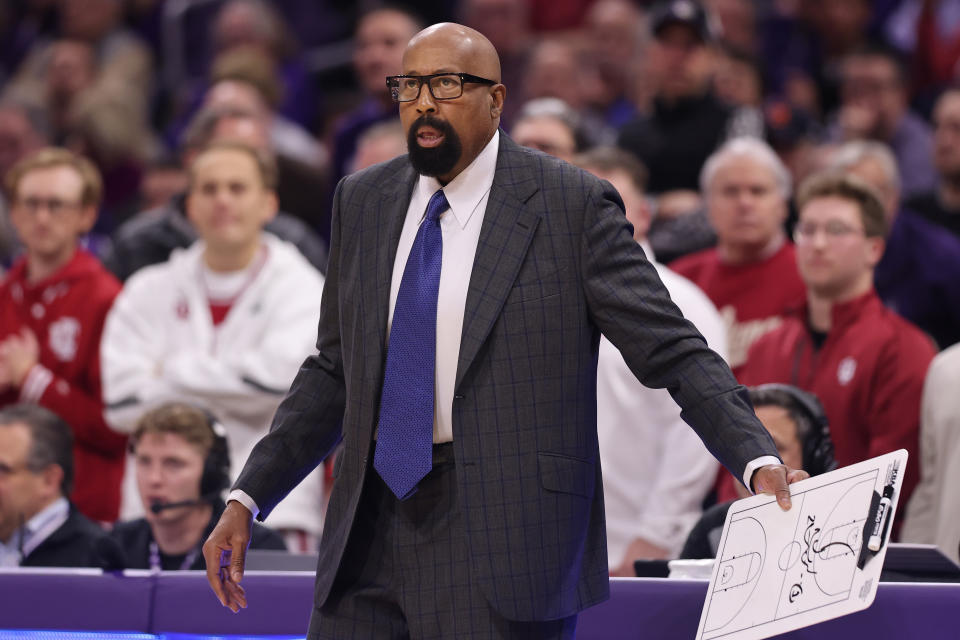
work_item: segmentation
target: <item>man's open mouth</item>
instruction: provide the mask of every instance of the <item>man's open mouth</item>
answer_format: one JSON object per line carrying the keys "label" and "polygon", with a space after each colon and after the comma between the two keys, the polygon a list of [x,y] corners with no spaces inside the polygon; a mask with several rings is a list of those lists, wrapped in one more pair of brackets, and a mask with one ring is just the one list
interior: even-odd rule
{"label": "man's open mouth", "polygon": [[426,126],[421,126],[417,131],[417,140],[419,145],[423,147],[430,148],[435,147],[444,141],[444,134],[432,127]]}

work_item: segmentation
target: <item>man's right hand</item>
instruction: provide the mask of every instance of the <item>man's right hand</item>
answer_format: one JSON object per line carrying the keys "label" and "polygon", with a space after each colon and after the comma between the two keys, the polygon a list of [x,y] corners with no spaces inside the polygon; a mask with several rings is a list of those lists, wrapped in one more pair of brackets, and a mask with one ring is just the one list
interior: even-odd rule
{"label": "man's right hand", "polygon": [[240,583],[242,579],[245,565],[245,554],[250,541],[252,529],[252,513],[238,501],[230,501],[216,526],[203,546],[203,554],[209,583],[223,606],[230,608],[234,613],[247,606],[245,592]]}

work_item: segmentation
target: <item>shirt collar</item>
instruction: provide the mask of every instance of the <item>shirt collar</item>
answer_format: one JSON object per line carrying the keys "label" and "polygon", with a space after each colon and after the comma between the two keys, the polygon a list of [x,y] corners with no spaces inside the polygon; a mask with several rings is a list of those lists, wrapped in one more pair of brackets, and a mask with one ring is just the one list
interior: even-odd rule
{"label": "shirt collar", "polygon": [[883,306],[876,294],[875,290],[871,287],[869,291],[852,299],[839,303],[833,304],[831,308],[831,330],[851,324],[863,317],[866,309],[871,306],[876,307]]}
{"label": "shirt collar", "polygon": [[60,497],[42,510],[26,521],[22,530],[23,540],[22,546],[24,557],[26,557],[54,532],[66,521],[69,515],[69,503],[65,497]]}
{"label": "shirt collar", "polygon": [[499,129],[477,157],[447,185],[442,187],[435,177],[420,175],[417,187],[425,202],[439,189],[443,189],[452,214],[461,228],[465,228],[482,199],[491,189],[496,169],[499,145]]}
{"label": "shirt collar", "polygon": [[646,238],[638,242],[639,243],[645,254],[649,262],[656,263],[656,257],[652,247],[649,242]]}
{"label": "shirt collar", "polygon": [[16,567],[20,565],[19,542],[21,534],[21,530],[16,530],[11,536],[9,541],[5,543],[0,540],[0,568],[11,567]]}

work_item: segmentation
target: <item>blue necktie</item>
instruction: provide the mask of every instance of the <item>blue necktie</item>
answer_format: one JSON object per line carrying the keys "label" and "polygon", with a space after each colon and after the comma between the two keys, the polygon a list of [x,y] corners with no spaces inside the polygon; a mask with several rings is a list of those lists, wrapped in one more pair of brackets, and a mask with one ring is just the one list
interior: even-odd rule
{"label": "blue necktie", "polygon": [[404,270],[395,305],[388,347],[374,459],[374,466],[387,485],[399,499],[404,500],[415,492],[417,483],[432,469],[437,302],[442,256],[442,235],[439,222],[440,216],[449,206],[442,190],[438,190],[429,201],[424,219],[415,238]]}

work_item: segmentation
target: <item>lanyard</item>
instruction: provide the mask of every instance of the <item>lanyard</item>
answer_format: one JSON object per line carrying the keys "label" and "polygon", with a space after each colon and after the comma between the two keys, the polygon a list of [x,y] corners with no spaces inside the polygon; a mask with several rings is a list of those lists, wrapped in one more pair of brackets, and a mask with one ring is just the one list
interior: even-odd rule
{"label": "lanyard", "polygon": [[[149,554],[150,567],[152,571],[157,572],[162,571],[159,548],[155,541],[151,541],[149,546],[150,556]],[[186,556],[182,562],[178,570],[189,570],[197,559],[199,554],[199,547],[194,547]]]}

